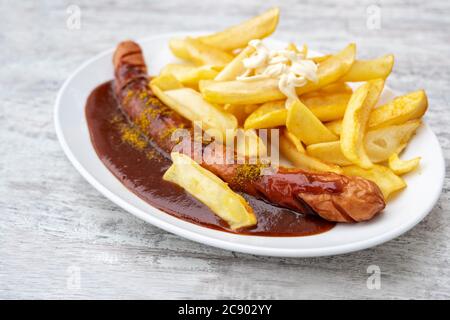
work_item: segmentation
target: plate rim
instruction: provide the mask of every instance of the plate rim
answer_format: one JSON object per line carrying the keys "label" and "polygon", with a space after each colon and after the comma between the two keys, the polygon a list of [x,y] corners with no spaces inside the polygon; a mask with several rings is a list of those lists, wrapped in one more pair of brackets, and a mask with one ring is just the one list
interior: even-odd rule
{"label": "plate rim", "polygon": [[[95,55],[83,63],[71,73],[60,88],[57,95],[53,113],[55,130],[59,142],[66,156],[78,172],[98,191],[108,199],[126,211],[131,213],[135,216],[142,220],[166,231],[199,243],[227,250],[256,255],[283,257],[311,257],[328,256],[348,253],[373,247],[393,239],[407,232],[423,220],[432,210],[441,196],[445,177],[445,163],[442,148],[437,137],[425,121],[423,121],[423,125],[428,129],[436,141],[438,147],[440,164],[443,169],[439,180],[439,192],[435,194],[422,214],[415,219],[401,224],[390,232],[381,234],[367,239],[347,244],[341,244],[336,246],[320,248],[283,248],[261,247],[218,239],[186,229],[182,227],[160,219],[156,216],[148,214],[131,204],[121,198],[96,179],[79,161],[71,149],[64,135],[61,124],[59,120],[59,114],[61,110],[61,100],[64,93],[74,77],[84,69],[97,60],[114,51],[114,46]],[[158,38],[165,38],[180,35],[185,35],[189,32],[170,32],[138,39],[136,42],[141,43]],[[160,213],[167,214],[163,211],[149,204],[149,210]],[[204,31],[193,31],[188,34],[198,34],[205,33]]]}

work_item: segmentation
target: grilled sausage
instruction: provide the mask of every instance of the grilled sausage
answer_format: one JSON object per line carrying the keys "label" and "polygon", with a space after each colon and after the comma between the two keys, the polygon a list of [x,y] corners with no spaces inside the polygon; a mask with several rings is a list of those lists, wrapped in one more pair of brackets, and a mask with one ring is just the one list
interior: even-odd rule
{"label": "grilled sausage", "polygon": [[[302,170],[279,167],[275,173],[268,175],[261,175],[261,166],[257,165],[224,164],[223,161],[215,161],[214,156],[202,154],[200,164],[228,183],[232,189],[246,193],[265,200],[275,205],[285,207],[304,214],[317,214],[326,220],[340,222],[352,222],[363,221],[371,219],[385,207],[383,195],[375,183],[358,177],[350,177],[328,172],[322,173],[310,172]],[[177,144],[167,133],[171,133],[178,128],[192,128],[191,122],[181,116],[165,105],[153,95],[148,85],[149,79],[141,49],[135,42],[127,41],[119,44],[114,55],[113,61],[115,72],[115,93],[123,112],[131,122],[138,126],[144,135],[148,137],[161,152],[166,154],[170,153]],[[194,151],[190,149],[188,156],[195,157]],[[191,139],[190,146],[194,143]]]}

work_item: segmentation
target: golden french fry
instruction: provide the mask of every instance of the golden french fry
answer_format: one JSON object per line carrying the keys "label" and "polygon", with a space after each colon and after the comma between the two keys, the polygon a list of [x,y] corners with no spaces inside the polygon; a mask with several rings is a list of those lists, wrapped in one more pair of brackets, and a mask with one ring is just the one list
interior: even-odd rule
{"label": "golden french fry", "polygon": [[340,141],[334,141],[330,142],[324,142],[315,144],[307,145],[306,152],[310,155],[320,160],[335,164],[341,166],[345,166],[350,165],[353,163],[347,159],[342,152],[340,145]]}
{"label": "golden french fry", "polygon": [[173,42],[171,48],[173,53],[180,58],[182,58],[192,62],[197,65],[211,65],[215,66],[222,67],[228,64],[234,57],[230,54],[219,49],[206,44],[196,39],[188,37],[182,40],[176,40],[177,45],[177,49],[173,49],[174,45]]}
{"label": "golden french fry", "polygon": [[342,129],[342,120],[336,120],[329,122],[325,123],[325,126],[336,135],[340,136]]}
{"label": "golden french fry", "polygon": [[286,97],[278,88],[278,79],[261,79],[263,80],[245,81],[240,81],[236,80],[232,81],[220,81],[204,80],[199,82],[199,89],[207,101],[220,104],[256,104],[283,99]]}
{"label": "golden french fry", "polygon": [[244,126],[245,129],[271,128],[280,126],[285,125],[286,121],[287,114],[287,110],[285,107],[285,100],[275,101],[265,103],[249,115],[245,121]]}
{"label": "golden french fry", "polygon": [[235,130],[238,124],[237,119],[231,114],[205,101],[202,97],[200,93],[190,88],[178,88],[167,90],[163,90],[158,86],[160,76],[151,81],[150,86],[155,95],[168,106],[184,117],[192,121],[201,121],[205,130],[216,130],[219,138],[224,138],[226,134],[227,129]]}
{"label": "golden french fry", "polygon": [[352,88],[347,84],[343,82],[337,82],[328,85],[322,88],[317,91],[314,91],[308,94],[328,94],[333,93],[352,94],[353,92]]}
{"label": "golden french fry", "polygon": [[373,165],[366,152],[364,146],[364,137],[366,130],[368,120],[372,109],[375,105],[383,89],[384,84],[384,80],[380,79],[372,80],[359,87],[352,95],[348,104],[344,117],[342,125],[342,130],[340,138],[342,152],[347,159],[363,168],[368,169]]}
{"label": "golden french fry", "polygon": [[290,132],[285,128],[283,129],[282,130],[282,135],[293,144],[298,152],[305,153],[305,149],[301,141],[295,135]]}
{"label": "golden french fry", "polygon": [[205,101],[198,92],[190,88],[181,88],[183,89],[168,90],[163,93],[173,100],[182,108],[191,110],[195,117],[188,120],[195,121],[202,121],[206,129],[219,129],[224,135],[227,129],[237,129],[237,119],[231,114],[223,111],[219,108]]}
{"label": "golden french fry", "polygon": [[169,47],[173,55],[181,59],[186,60],[190,60],[190,55],[186,47],[186,44],[185,39],[176,38],[169,40]]}
{"label": "golden french fry", "polygon": [[384,105],[377,108],[372,111],[369,119],[368,126],[371,128],[379,128],[385,126],[404,123],[409,120],[422,117],[426,111],[428,106],[427,96],[424,90],[419,90],[396,98]]}
{"label": "golden french fry", "polygon": [[302,96],[300,99],[314,114],[319,120],[324,121],[330,121],[340,119],[344,116],[347,105],[350,98],[351,94],[345,93],[332,93],[330,94],[325,94],[313,96]]}
{"label": "golden french fry", "polygon": [[161,71],[161,75],[171,74],[180,81],[183,85],[193,87],[197,87],[199,80],[210,80],[215,78],[218,74],[218,67],[210,66],[207,65],[198,67],[184,64],[167,64]]}
{"label": "golden french fry", "polygon": [[312,57],[308,59],[314,60],[313,61],[317,64],[319,64],[323,62],[332,56],[331,54],[327,54],[327,55]]}
{"label": "golden french fry", "polygon": [[342,169],[338,166],[326,163],[320,160],[310,156],[303,152],[299,151],[297,147],[291,141],[286,135],[282,134],[279,141],[280,145],[280,151],[284,157],[290,161],[295,167],[306,170],[319,171],[342,173]]}
{"label": "golden french fry", "polygon": [[338,137],[325,127],[317,117],[302,103],[298,99],[289,106],[286,121],[286,126],[288,130],[306,144],[306,145],[323,142],[338,140]]}
{"label": "golden french fry", "polygon": [[279,18],[279,8],[272,8],[260,15],[252,18],[238,25],[228,28],[223,31],[197,38],[204,43],[225,51],[231,51],[238,48],[242,48],[246,46],[250,40],[257,39],[262,39],[268,36],[274,32],[277,26]]}
{"label": "golden french fry", "polygon": [[367,81],[381,78],[382,79],[386,79],[391,72],[394,62],[394,56],[390,54],[371,60],[356,60],[350,69],[340,80],[344,82],[354,82]]}
{"label": "golden french fry", "polygon": [[[385,162],[394,153],[399,153],[404,149],[413,134],[420,125],[420,120],[413,120],[401,125],[390,126],[383,128],[368,131],[364,140],[364,146],[369,159],[374,163]],[[335,141],[331,142],[327,142],[309,145],[307,148],[307,153],[321,160],[343,166],[352,164],[342,153],[339,141]]]}
{"label": "golden french fry", "polygon": [[245,113],[246,111],[247,115],[249,115],[261,106],[257,104],[250,104],[248,105],[244,105]]}
{"label": "golden french fry", "polygon": [[161,90],[167,90],[183,88],[182,84],[174,75],[170,74],[161,74],[161,75],[152,79],[151,84]]}
{"label": "golden french fry", "polygon": [[252,158],[253,157],[264,156],[267,154],[267,150],[265,144],[253,129],[248,130],[238,129],[237,135],[237,139],[236,148],[238,154],[248,157]]}
{"label": "golden french fry", "polygon": [[[393,125],[405,123],[410,120],[421,118],[427,110],[428,104],[426,93],[422,90],[419,90],[396,98],[384,105],[372,110],[368,122],[368,126],[369,130],[376,129]],[[334,120],[336,121],[329,122],[325,124],[331,131],[338,135],[340,135],[342,124],[342,120]]]}
{"label": "golden french fry", "polygon": [[[284,99],[285,95],[278,89],[278,79],[267,78],[269,79],[264,79],[249,81],[218,81],[204,80],[199,82],[199,88],[205,99],[211,102],[221,104],[255,104]],[[299,95],[316,90],[334,82],[347,72],[353,63],[356,49],[354,44],[350,44],[340,52],[319,65],[317,72],[318,82],[307,82],[304,86],[296,88],[297,95]]]}
{"label": "golden french fry", "polygon": [[225,66],[222,70],[213,80],[220,81],[226,81],[235,80],[236,78],[244,73],[245,69],[242,61],[247,58],[255,52],[254,46],[248,46],[240,52],[230,63]]}
{"label": "golden french fry", "polygon": [[228,105],[224,105],[223,108],[225,111],[230,113],[234,115],[238,121],[238,124],[241,125],[244,123],[248,115],[248,114],[245,109],[245,106],[241,105],[236,105],[226,104]]}
{"label": "golden french fry", "polygon": [[385,161],[394,153],[400,153],[405,147],[421,123],[420,119],[416,119],[400,125],[395,125],[372,130],[368,131],[365,137],[364,142],[365,148],[368,155],[372,162],[381,162]]}
{"label": "golden french fry", "polygon": [[297,95],[299,95],[319,89],[324,87],[334,82],[344,75],[351,67],[354,61],[356,52],[356,48],[355,44],[351,43],[345,48],[343,50],[327,59],[323,62],[318,65],[317,73],[318,81],[317,83],[309,82],[305,85],[301,87],[296,88]]}
{"label": "golden french fry", "polygon": [[184,189],[211,209],[214,213],[227,222],[232,230],[252,226],[257,224],[257,220],[253,210],[243,197],[231,190],[225,182],[209,171],[203,168],[188,156],[180,153],[174,152],[171,156],[173,163],[165,173],[162,179],[175,183]]}
{"label": "golden french fry", "polygon": [[351,166],[343,167],[344,174],[350,176],[359,176],[375,182],[383,193],[385,199],[388,199],[393,193],[402,189],[406,187],[406,183],[402,178],[398,176],[388,168],[380,165],[375,165],[370,169],[364,169],[358,166],[353,165]]}
{"label": "golden french fry", "polygon": [[389,167],[394,173],[398,175],[402,175],[412,171],[416,169],[419,165],[421,159],[422,158],[418,157],[408,160],[403,160],[399,159],[398,154],[399,153],[393,153],[389,158],[389,162],[388,160]]}

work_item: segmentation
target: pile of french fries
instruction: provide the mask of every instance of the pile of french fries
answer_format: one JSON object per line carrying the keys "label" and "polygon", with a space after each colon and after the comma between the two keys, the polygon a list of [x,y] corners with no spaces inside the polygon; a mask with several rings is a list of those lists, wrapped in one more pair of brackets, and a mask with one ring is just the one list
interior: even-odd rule
{"label": "pile of french fries", "polygon": [[[418,168],[420,158],[401,160],[399,156],[415,133],[428,106],[426,94],[421,90],[397,97],[384,105],[378,106],[378,101],[394,63],[394,55],[387,55],[371,60],[356,60],[356,44],[350,44],[337,53],[314,57],[307,56],[318,65],[316,82],[309,82],[295,90],[298,98],[286,107],[286,96],[278,89],[278,80],[269,78],[252,81],[235,80],[245,71],[243,60],[251,56],[256,50],[248,44],[250,40],[266,38],[275,31],[279,18],[279,8],[274,8],[243,23],[211,35],[170,40],[170,49],[175,56],[182,59],[183,63],[167,64],[158,76],[151,81],[151,88],[162,101],[185,117],[193,121],[202,121],[206,129],[213,129],[223,133],[230,129],[236,130],[243,129],[251,137],[258,139],[255,129],[270,128],[280,128],[280,152],[296,167],[308,170],[327,171],[366,178],[377,183],[386,199],[407,186],[401,175]],[[354,91],[348,83],[360,82]],[[287,49],[298,50],[293,43]]]}

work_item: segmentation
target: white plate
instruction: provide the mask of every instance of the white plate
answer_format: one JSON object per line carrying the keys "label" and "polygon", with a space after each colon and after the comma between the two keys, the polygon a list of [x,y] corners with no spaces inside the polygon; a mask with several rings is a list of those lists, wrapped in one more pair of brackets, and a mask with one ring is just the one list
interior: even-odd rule
{"label": "white plate", "polygon": [[[176,218],[149,205],[122,185],[101,162],[91,144],[84,111],[86,99],[91,91],[98,85],[113,78],[112,56],[113,48],[89,60],[76,70],[65,82],[59,92],[55,107],[55,124],[58,137],[63,149],[70,160],[83,177],[105,196],[124,209],[144,220],[163,229],[188,239],[224,249],[259,255],[304,257],[340,254],[372,247],[397,237],[410,229],[423,219],[431,210],[438,199],[442,188],[445,171],[442,152],[436,137],[426,124],[420,128],[401,158],[406,159],[417,156],[422,156],[421,169],[405,177],[409,186],[392,200],[388,204],[383,214],[368,222],[349,225],[339,224],[330,231],[316,235],[304,237],[269,237],[237,235],[205,228]],[[166,34],[140,41],[151,74],[157,74],[164,65],[175,60],[168,49],[168,40],[175,34]],[[386,88],[382,98],[387,100],[393,96],[392,92]],[[285,46],[283,43],[266,40],[271,47]]]}

